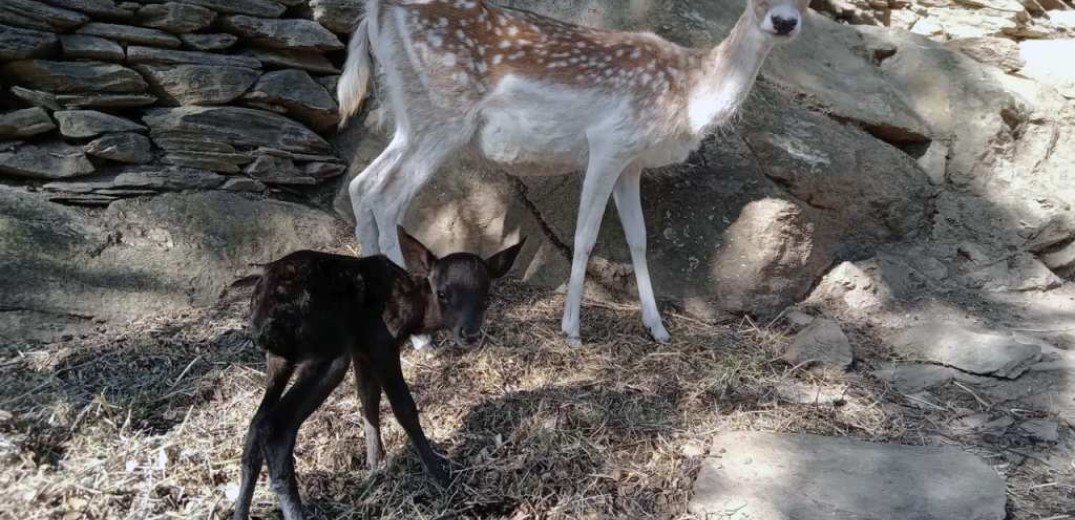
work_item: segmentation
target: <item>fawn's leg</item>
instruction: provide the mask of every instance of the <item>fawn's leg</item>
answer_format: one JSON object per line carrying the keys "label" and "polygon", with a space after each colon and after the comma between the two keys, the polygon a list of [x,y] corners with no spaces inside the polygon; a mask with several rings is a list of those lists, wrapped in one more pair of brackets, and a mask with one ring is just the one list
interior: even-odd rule
{"label": "fawn's leg", "polygon": [[407,434],[419,456],[421,462],[427,473],[433,477],[437,484],[443,487],[449,483],[449,476],[443,460],[433,450],[420,425],[417,408],[403,376],[399,358],[394,351],[374,359],[374,372],[389,399],[395,417]]}
{"label": "fawn's leg", "polygon": [[270,412],[268,434],[264,442],[265,455],[268,465],[272,488],[279,498],[284,520],[300,520],[304,517],[295,473],[293,454],[296,436],[302,424],[328,397],[344,376],[349,360],[348,356],[341,356],[333,360],[308,362],[301,365],[295,382]]}
{"label": "fawn's leg", "polygon": [[367,451],[367,463],[371,470],[378,470],[384,459],[384,449],[381,437],[380,426],[380,403],[382,390],[380,384],[372,373],[369,359],[361,359],[356,354],[352,358],[357,394],[361,404],[364,421],[364,434]]}
{"label": "fawn's leg", "polygon": [[279,356],[267,353],[267,375],[265,392],[262,400],[254,415],[247,432],[244,449],[241,460],[242,470],[241,483],[233,520],[247,520],[253,493],[263,462],[262,444],[265,420],[270,410],[275,406],[294,370],[294,365]]}
{"label": "fawn's leg", "polygon": [[642,168],[633,164],[621,174],[615,185],[613,193],[620,219],[630,251],[639,295],[643,322],[653,339],[662,343],[668,341],[670,337],[662,322],[653,291],[646,257],[647,245],[646,228],[640,200],[640,180]]}

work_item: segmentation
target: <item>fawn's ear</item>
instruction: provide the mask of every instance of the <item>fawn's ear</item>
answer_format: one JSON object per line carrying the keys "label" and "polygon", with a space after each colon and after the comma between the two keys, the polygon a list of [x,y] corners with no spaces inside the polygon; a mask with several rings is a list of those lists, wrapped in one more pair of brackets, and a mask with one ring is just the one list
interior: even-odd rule
{"label": "fawn's ear", "polygon": [[486,265],[492,278],[500,278],[509,272],[519,252],[526,241],[525,235],[519,242],[491,256],[485,260]]}
{"label": "fawn's ear", "polygon": [[407,270],[415,276],[425,277],[429,275],[433,265],[438,258],[426,248],[423,244],[413,237],[401,226],[397,226],[398,239]]}

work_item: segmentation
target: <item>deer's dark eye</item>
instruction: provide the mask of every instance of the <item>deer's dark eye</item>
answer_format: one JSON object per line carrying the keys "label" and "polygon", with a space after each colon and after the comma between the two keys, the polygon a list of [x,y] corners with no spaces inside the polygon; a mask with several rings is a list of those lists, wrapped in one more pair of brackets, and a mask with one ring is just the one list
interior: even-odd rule
{"label": "deer's dark eye", "polygon": [[444,291],[437,291],[437,296],[439,300],[443,301],[447,301],[448,299],[448,294]]}

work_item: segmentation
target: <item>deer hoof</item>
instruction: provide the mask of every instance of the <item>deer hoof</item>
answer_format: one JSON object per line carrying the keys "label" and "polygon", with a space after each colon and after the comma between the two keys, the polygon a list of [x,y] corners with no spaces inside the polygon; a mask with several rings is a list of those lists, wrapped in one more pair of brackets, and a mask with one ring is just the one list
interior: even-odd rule
{"label": "deer hoof", "polygon": [[580,336],[573,336],[567,335],[569,336],[565,336],[565,342],[568,346],[575,347],[582,347],[582,342]]}
{"label": "deer hoof", "polygon": [[649,333],[653,340],[659,343],[667,343],[670,339],[670,335],[667,331],[663,326],[657,326],[659,327],[650,328]]}

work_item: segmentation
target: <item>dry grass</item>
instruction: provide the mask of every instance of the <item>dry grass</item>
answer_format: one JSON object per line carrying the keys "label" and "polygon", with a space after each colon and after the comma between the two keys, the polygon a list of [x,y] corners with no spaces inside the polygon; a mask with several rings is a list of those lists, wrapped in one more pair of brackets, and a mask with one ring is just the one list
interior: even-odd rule
{"label": "dry grass", "polygon": [[[387,468],[372,474],[365,468],[361,418],[349,379],[304,426],[296,449],[299,477],[311,518],[686,518],[691,485],[713,432],[732,429],[811,432],[914,443],[938,442],[925,433],[931,414],[894,402],[884,388],[863,377],[808,373],[777,360],[786,335],[778,326],[760,327],[748,321],[718,326],[666,312],[675,342],[658,346],[646,340],[634,307],[592,303],[584,310],[583,336],[592,342],[577,350],[559,342],[560,297],[511,285],[502,289],[490,316],[486,345],[471,351],[404,352],[405,369],[429,437],[454,463],[454,483],[446,492],[429,485],[395,420],[385,419],[384,438],[389,457]],[[238,477],[242,435],[261,393],[263,359],[242,333],[242,305],[132,324],[30,351],[0,350],[0,463],[0,518],[224,518],[231,512]],[[837,404],[788,403],[777,390],[790,381],[845,390]],[[263,480],[254,498],[254,516],[276,518],[276,503]]]}

